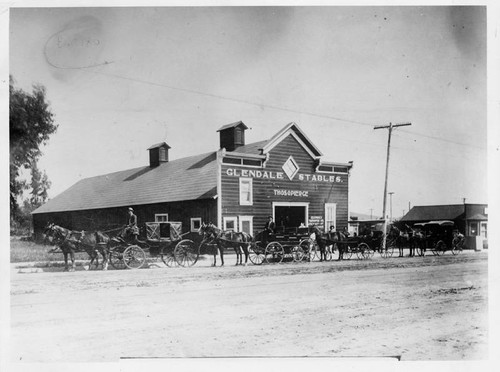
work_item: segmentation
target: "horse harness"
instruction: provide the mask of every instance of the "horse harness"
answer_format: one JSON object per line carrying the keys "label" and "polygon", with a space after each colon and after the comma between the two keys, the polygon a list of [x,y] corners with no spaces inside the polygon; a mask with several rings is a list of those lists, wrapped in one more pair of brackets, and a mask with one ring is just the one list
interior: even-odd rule
{"label": "horse harness", "polygon": [[[66,229],[63,229],[68,231],[64,235],[63,230],[61,227],[57,228],[59,226],[52,226],[49,231],[55,232],[56,237],[54,235],[56,245],[60,246],[66,242],[69,242],[78,245],[85,245],[82,241],[82,240],[85,235],[85,231],[83,230],[79,232]],[[70,238],[75,235],[73,234],[80,234],[79,237],[74,240]],[[98,237],[96,233],[96,242],[98,239]]]}

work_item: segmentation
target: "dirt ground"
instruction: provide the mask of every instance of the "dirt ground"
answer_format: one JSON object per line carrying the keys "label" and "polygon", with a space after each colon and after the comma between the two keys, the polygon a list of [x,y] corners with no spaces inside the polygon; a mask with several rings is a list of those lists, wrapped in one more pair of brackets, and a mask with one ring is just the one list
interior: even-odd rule
{"label": "dirt ground", "polygon": [[392,357],[404,360],[479,360],[488,358],[488,299],[487,252],[466,252],[454,257],[449,252],[443,256],[409,257],[384,259],[378,256],[368,261],[353,259],[341,262],[284,263],[273,265],[234,267],[234,256],[226,256],[226,267],[211,268],[207,259],[190,268],[167,268],[158,263],[158,268],[135,270],[86,271],[21,274],[11,270],[11,362],[115,362],[122,358],[249,357]]}

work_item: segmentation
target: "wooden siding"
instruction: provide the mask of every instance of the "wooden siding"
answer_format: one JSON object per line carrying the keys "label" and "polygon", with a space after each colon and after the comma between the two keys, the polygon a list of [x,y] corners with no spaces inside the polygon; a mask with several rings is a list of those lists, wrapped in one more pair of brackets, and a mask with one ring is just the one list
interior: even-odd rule
{"label": "wooden siding", "polygon": [[[254,234],[262,230],[268,215],[272,215],[272,202],[309,202],[309,219],[314,216],[320,216],[324,219],[324,203],[336,203],[337,207],[336,214],[337,219],[336,228],[347,227],[348,215],[348,174],[336,174],[314,173],[315,161],[293,136],[289,135],[270,152],[265,168],[259,168],[222,164],[221,186],[222,210],[222,217],[243,215],[254,216],[253,222]],[[228,175],[228,168],[230,175],[235,169],[240,176],[242,170],[268,172],[268,174],[276,176],[278,172],[282,174],[283,178],[265,178],[249,177],[253,179],[253,205],[248,206],[240,205],[239,200],[239,176]],[[298,173],[290,180],[281,167],[291,155],[299,167]],[[332,176],[340,176],[342,182],[309,181],[299,179],[299,174],[319,176],[323,179]],[[275,195],[275,190],[293,190],[307,192],[308,197]]]}
{"label": "wooden siding", "polygon": [[[125,207],[94,210],[89,210],[65,212],[59,212],[33,215],[33,221],[35,236],[38,237],[47,223],[51,222],[73,230],[98,230],[105,231],[118,228],[124,226],[127,221],[127,208]],[[170,221],[175,221],[182,222],[182,233],[190,232],[190,218],[202,218],[202,222],[215,222],[217,218],[216,207],[216,200],[212,199],[206,199],[204,200],[154,204],[146,205],[134,206],[134,212],[137,216],[138,220],[138,225],[141,226],[146,222],[154,222],[155,218],[155,214],[162,214],[167,213]],[[198,240],[198,233],[188,234],[187,238]]]}

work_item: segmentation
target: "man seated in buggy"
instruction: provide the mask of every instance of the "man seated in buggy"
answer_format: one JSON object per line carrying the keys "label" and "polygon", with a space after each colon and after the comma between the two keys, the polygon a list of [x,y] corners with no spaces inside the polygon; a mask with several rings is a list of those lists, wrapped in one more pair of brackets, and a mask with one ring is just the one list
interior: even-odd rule
{"label": "man seated in buggy", "polygon": [[134,212],[133,208],[129,207],[128,210],[127,224],[125,226],[120,235],[121,238],[126,241],[138,241],[139,229],[137,225],[137,217],[134,213]]}
{"label": "man seated in buggy", "polygon": [[273,221],[273,217],[271,216],[269,216],[262,233],[262,243],[266,246],[270,235],[273,235],[275,232],[275,224]]}

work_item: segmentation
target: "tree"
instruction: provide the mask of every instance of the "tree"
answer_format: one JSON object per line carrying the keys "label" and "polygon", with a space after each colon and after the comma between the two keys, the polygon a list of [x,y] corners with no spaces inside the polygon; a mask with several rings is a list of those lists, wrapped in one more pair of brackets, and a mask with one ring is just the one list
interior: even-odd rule
{"label": "tree", "polygon": [[[49,104],[46,100],[46,92],[44,86],[35,84],[30,94],[14,86],[14,79],[10,75],[9,88],[10,98],[9,105],[10,115],[9,119],[10,131],[10,206],[11,216],[15,221],[20,211],[18,199],[28,187],[26,181],[20,179],[20,169],[33,169],[39,173],[36,163],[41,154],[40,146],[47,143],[49,138],[57,129]],[[50,183],[45,173],[38,182],[42,184],[42,189],[37,189],[37,196],[32,195],[32,199],[38,201],[45,196]]]}
{"label": "tree", "polygon": [[34,162],[31,168],[31,181],[30,185],[31,189],[29,201],[33,210],[37,208],[44,203],[45,203],[48,197],[48,190],[51,184],[45,171],[43,173],[39,170],[36,162]]}

